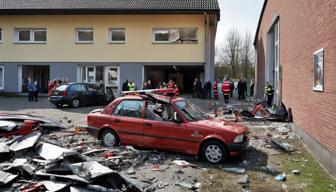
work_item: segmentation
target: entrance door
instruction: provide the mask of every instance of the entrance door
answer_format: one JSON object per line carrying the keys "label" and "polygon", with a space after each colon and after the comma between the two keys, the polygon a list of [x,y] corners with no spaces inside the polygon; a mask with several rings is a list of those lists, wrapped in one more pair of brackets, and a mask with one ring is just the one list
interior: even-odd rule
{"label": "entrance door", "polygon": [[87,65],[86,70],[87,78],[86,76],[87,83],[90,83],[95,84],[96,82],[96,76],[95,67],[93,66],[88,66]]}
{"label": "entrance door", "polygon": [[18,74],[19,76],[21,72],[21,80],[20,78],[18,79],[22,81],[18,85],[22,87],[18,89],[22,91],[23,92],[28,92],[28,83],[30,79],[32,82],[37,81],[37,82],[39,86],[40,87],[39,92],[43,93],[47,93],[48,91],[48,82],[50,79],[50,67],[48,66],[44,66],[32,65],[28,66],[24,65],[21,68],[21,65],[18,69]]}
{"label": "entrance door", "polygon": [[115,92],[119,92],[118,88],[119,82],[119,72],[118,67],[113,67],[109,66],[105,68],[105,88],[107,89],[111,89]]}

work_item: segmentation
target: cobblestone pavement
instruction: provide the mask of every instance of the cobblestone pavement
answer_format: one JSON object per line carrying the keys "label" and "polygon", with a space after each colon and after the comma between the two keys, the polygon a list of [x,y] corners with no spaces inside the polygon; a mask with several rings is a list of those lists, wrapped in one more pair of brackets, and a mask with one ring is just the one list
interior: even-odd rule
{"label": "cobblestone pavement", "polygon": [[[0,113],[26,113],[36,115],[43,116],[56,121],[59,121],[66,117],[72,120],[72,125],[79,126],[86,126],[86,115],[91,111],[95,109],[104,108],[104,106],[91,106],[78,108],[78,109],[67,107],[59,109],[53,105],[49,103],[47,97],[40,97],[38,102],[28,102],[27,97],[0,97]],[[221,94],[219,100],[204,100],[197,98],[192,98],[191,95],[182,95],[186,98],[195,104],[200,108],[207,112],[211,109],[212,103],[217,102],[220,107],[225,107],[228,105],[225,105]],[[246,105],[246,102],[242,102],[235,99],[231,99],[229,105],[242,106]]]}

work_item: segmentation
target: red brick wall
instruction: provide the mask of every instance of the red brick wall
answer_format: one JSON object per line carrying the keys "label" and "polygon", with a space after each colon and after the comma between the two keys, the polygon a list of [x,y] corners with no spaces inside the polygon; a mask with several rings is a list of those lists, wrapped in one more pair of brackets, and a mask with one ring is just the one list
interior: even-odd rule
{"label": "red brick wall", "polygon": [[[280,30],[280,63],[282,70],[282,100],[287,106],[293,109],[294,120],[296,124],[317,140],[321,144],[331,150],[336,151],[336,0],[268,0],[256,41],[257,57],[257,76],[264,76],[264,73],[259,73],[264,67],[266,58],[267,32],[272,24],[274,18],[279,14]],[[313,53],[320,48],[324,48],[324,92],[317,92],[313,91]],[[259,87],[258,91],[262,95],[260,87],[263,82],[257,81]],[[257,80],[262,79],[262,77],[256,77]]]}

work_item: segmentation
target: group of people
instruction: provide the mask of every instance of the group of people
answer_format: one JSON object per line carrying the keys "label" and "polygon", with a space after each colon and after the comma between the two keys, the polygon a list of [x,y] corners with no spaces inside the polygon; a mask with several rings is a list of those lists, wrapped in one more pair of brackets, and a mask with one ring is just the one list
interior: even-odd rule
{"label": "group of people", "polygon": [[126,79],[123,83],[122,87],[122,91],[133,91],[137,90],[137,88],[136,84],[134,80],[128,81],[128,79]]}
{"label": "group of people", "polygon": [[210,81],[209,80],[205,81],[202,83],[199,79],[195,78],[193,85],[192,96],[194,98],[199,97],[197,98],[206,99],[211,99],[211,93],[212,85]]}
{"label": "group of people", "polygon": [[48,95],[51,95],[51,91],[52,91],[54,87],[56,87],[61,84],[63,83],[67,83],[69,82],[68,78],[64,78],[62,79],[58,79],[50,80],[48,86]]}
{"label": "group of people", "polygon": [[[152,84],[152,81],[150,80],[143,82],[141,89],[142,90],[160,89],[168,91],[167,93],[170,92],[174,93],[175,97],[179,95],[179,90],[177,85],[174,81],[170,79],[168,82],[168,83],[161,81],[163,82],[159,82],[156,86]],[[137,89],[136,83],[133,80],[129,82],[127,78],[123,83],[122,87],[122,91],[136,91]]]}
{"label": "group of people", "polygon": [[38,100],[38,96],[39,86],[37,81],[34,81],[34,82],[30,80],[28,80],[28,100],[29,102],[33,101],[37,102]]}

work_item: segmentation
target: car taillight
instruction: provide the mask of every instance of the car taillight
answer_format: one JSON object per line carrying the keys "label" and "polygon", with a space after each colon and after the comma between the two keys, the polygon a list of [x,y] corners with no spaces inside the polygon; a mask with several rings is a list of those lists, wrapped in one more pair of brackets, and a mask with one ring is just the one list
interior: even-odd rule
{"label": "car taillight", "polygon": [[68,96],[68,95],[67,91],[63,91],[62,96]]}

